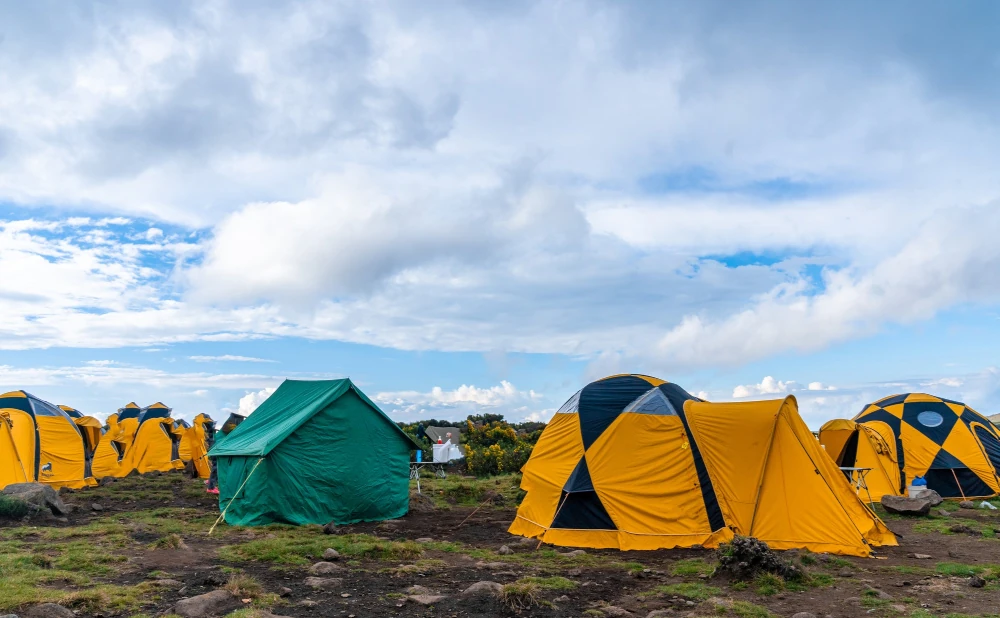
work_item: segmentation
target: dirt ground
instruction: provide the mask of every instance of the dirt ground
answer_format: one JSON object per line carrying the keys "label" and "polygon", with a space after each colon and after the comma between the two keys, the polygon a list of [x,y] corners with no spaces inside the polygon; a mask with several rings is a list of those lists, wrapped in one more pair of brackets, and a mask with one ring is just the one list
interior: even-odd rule
{"label": "dirt ground", "polygon": [[[328,535],[319,526],[235,528],[223,524],[209,537],[208,531],[218,514],[217,499],[204,493],[202,482],[176,474],[124,479],[105,487],[68,493],[62,497],[77,509],[66,520],[0,521],[0,613],[26,611],[34,601],[57,600],[83,616],[153,616],[170,614],[177,601],[241,581],[245,583],[222,613],[239,610],[235,617],[274,615],[311,617],[424,616],[481,617],[518,614],[495,595],[462,596],[461,592],[477,581],[527,584],[530,598],[520,615],[551,616],[646,616],[653,610],[666,610],[664,615],[764,617],[810,612],[819,616],[980,616],[1000,614],[1000,545],[1000,511],[960,510],[950,502],[926,519],[887,518],[887,524],[899,535],[900,547],[883,548],[876,558],[858,559],[786,551],[784,556],[808,573],[804,584],[773,581],[735,582],[713,574],[714,554],[707,550],[667,550],[647,552],[592,550],[566,556],[573,549],[542,546],[506,533],[515,511],[511,494],[475,512],[472,505],[485,494],[476,480],[450,479],[448,487],[425,480],[423,507],[393,522],[343,527]],[[327,546],[341,552],[331,576],[341,580],[324,591],[308,586],[306,579]],[[426,588],[415,592],[444,597],[426,606],[407,598],[413,585]],[[447,491],[466,497],[451,504],[441,498]],[[510,556],[497,553],[503,544],[515,551]],[[15,571],[21,563],[36,571]],[[17,581],[33,582],[18,589]]]}

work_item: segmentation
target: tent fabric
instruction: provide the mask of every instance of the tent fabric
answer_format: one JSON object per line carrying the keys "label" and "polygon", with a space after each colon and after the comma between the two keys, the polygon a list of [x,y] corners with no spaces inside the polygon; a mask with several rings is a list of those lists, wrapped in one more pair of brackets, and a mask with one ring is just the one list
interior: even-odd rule
{"label": "tent fabric", "polygon": [[819,439],[826,452],[839,467],[869,468],[864,480],[868,491],[860,490],[859,495],[865,500],[879,501],[884,495],[899,495],[900,478],[895,439],[889,426],[879,420],[861,424],[845,419],[835,419],[824,424],[819,431]]}
{"label": "tent fabric", "polygon": [[922,393],[907,393],[884,398],[865,407],[853,420],[861,425],[876,428],[881,426],[885,438],[895,449],[897,467],[900,473],[897,494],[905,492],[907,485],[918,476],[925,477],[930,488],[947,498],[979,498],[992,497],[1000,492],[1000,431],[982,415],[962,403]]}
{"label": "tent fabric", "polygon": [[132,441],[132,436],[127,434],[125,430],[118,424],[118,413],[112,413],[106,421],[106,428],[95,450],[92,466],[93,476],[97,479],[102,479],[106,477],[123,477],[129,473],[132,469],[124,469],[123,461]]}
{"label": "tent fabric", "polygon": [[159,416],[159,411],[155,415],[143,419],[140,414],[139,427],[123,461],[123,468],[127,469],[126,474],[134,470],[144,474],[153,471],[166,472],[183,469],[184,465],[180,458],[179,447],[184,428],[168,417]]}
{"label": "tent fabric", "polygon": [[21,417],[22,425],[27,425],[28,418],[27,414],[17,410],[9,409],[0,409],[0,489],[11,484],[33,481],[34,477],[33,473],[34,467],[33,455],[34,451],[34,429],[22,436],[15,433],[16,418]]}
{"label": "tent fabric", "polygon": [[348,379],[331,381],[286,381],[242,423],[223,439],[218,440],[209,453],[218,463],[220,502],[227,522],[233,525],[261,525],[277,522],[296,524],[324,524],[332,521],[341,524],[390,519],[404,515],[408,511],[410,451],[419,447]]}
{"label": "tent fabric", "polygon": [[179,457],[184,462],[192,462],[200,478],[207,479],[211,473],[211,467],[209,463],[207,454],[211,438],[214,434],[214,421],[207,414],[198,414],[189,427],[184,428],[179,447]]}
{"label": "tent fabric", "polygon": [[0,409],[14,410],[22,414],[8,414],[15,425],[13,435],[18,437],[17,445],[19,450],[30,449],[30,453],[22,453],[22,457],[32,460],[32,468],[29,472],[33,481],[47,484],[56,489],[64,487],[76,489],[94,485],[94,481],[88,474],[83,434],[68,414],[63,410],[24,391],[13,391],[0,395]]}
{"label": "tent fabric", "polygon": [[613,376],[588,385],[568,401],[547,425],[523,471],[521,488],[527,492],[509,531],[557,545],[600,548],[653,549],[695,546],[716,547],[738,535],[755,536],[777,549],[805,548],[815,551],[862,556],[870,555],[872,546],[896,544],[895,538],[873,512],[860,501],[850,484],[821,448],[799,416],[795,399],[729,404],[704,403],[676,385],[646,376]]}

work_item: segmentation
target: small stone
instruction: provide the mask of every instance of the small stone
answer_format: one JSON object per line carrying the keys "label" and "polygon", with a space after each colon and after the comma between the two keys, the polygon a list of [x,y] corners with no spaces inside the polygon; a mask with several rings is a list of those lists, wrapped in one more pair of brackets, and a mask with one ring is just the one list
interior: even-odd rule
{"label": "small stone", "polygon": [[415,585],[410,587],[406,590],[406,594],[411,595],[427,595],[431,594],[431,590],[426,587],[419,585]]}
{"label": "small stone", "polygon": [[792,615],[792,618],[817,618],[816,614],[809,612],[799,612]]}
{"label": "small stone", "polygon": [[582,575],[583,571],[579,568],[574,568],[567,571],[566,570],[566,575],[573,577],[576,577]]}
{"label": "small stone", "polygon": [[285,587],[280,587],[278,593],[280,597],[286,597],[291,596],[292,592],[291,588]]}
{"label": "small stone", "polygon": [[60,605],[52,603],[43,603],[30,608],[26,613],[27,618],[75,618],[72,611]]}
{"label": "small stone", "polygon": [[845,567],[838,571],[837,576],[844,578],[854,577],[854,572],[849,568]]}
{"label": "small stone", "polygon": [[326,560],[338,560],[340,556],[339,552],[336,550],[331,548],[327,548],[324,552],[322,557]]}
{"label": "small stone", "polygon": [[202,618],[207,616],[220,615],[227,612],[223,611],[236,600],[231,593],[225,590],[215,590],[207,593],[179,601],[174,608],[174,613],[184,618]]}
{"label": "small stone", "polygon": [[326,575],[341,571],[345,568],[341,566],[330,562],[318,562],[310,567],[309,572],[315,575]]}
{"label": "small stone", "polygon": [[695,602],[693,601],[687,600],[689,601],[685,601],[685,605],[693,607],[695,604]]}
{"label": "small stone", "polygon": [[892,604],[888,607],[893,610],[899,614],[904,614],[908,612],[908,608],[904,605],[900,604]]}
{"label": "small stone", "polygon": [[315,589],[328,590],[341,587],[342,582],[342,578],[337,578],[307,577],[304,581],[305,585]]}
{"label": "small stone", "polygon": [[579,556],[586,555],[587,551],[580,549],[576,550],[574,550],[563,554],[561,555],[568,557],[574,557]]}
{"label": "small stone", "polygon": [[5,615],[0,615],[0,618],[20,618],[15,614],[7,614]]}
{"label": "small stone", "polygon": [[347,598],[351,597],[351,594],[349,593],[341,593],[341,595],[339,595],[343,598]]}
{"label": "small stone", "polygon": [[415,603],[426,606],[428,605],[432,605],[446,598],[442,595],[419,594],[421,595],[411,595],[406,598]]}
{"label": "small stone", "polygon": [[559,603],[568,602],[572,599],[566,595],[561,595],[563,596],[556,597],[553,601]]}
{"label": "small stone", "polygon": [[611,618],[628,618],[635,615],[623,608],[615,606],[607,606],[605,607],[599,608],[605,615]]}
{"label": "small stone", "polygon": [[90,506],[91,510],[99,512],[104,510],[104,506],[99,503],[92,503]]}
{"label": "small stone", "polygon": [[962,501],[960,502],[959,503],[959,507],[963,509],[973,509],[976,507],[975,506],[974,502],[970,501]]}
{"label": "small stone", "polygon": [[417,540],[414,542],[423,544],[424,543],[428,543],[433,542],[433,539],[429,537],[423,537],[415,539]]}
{"label": "small stone", "polygon": [[503,555],[509,555],[514,554],[514,551],[511,549],[506,545],[502,545],[497,552],[498,554]]}
{"label": "small stone", "polygon": [[650,611],[646,616],[646,618],[670,618],[675,615],[675,611],[672,609],[661,609]]}
{"label": "small stone", "polygon": [[866,591],[866,596],[873,597],[884,600],[890,600],[894,597],[883,591],[876,588],[868,588]]}
{"label": "small stone", "polygon": [[332,535],[333,534],[339,534],[339,530],[337,526],[334,522],[330,522],[323,527],[324,534]]}
{"label": "small stone", "polygon": [[981,588],[985,586],[985,579],[977,575],[973,575],[969,580],[968,585],[974,588]]}
{"label": "small stone", "polygon": [[950,517],[950,512],[944,509],[938,509],[936,512],[937,515],[943,517]]}
{"label": "small stone", "polygon": [[179,589],[184,587],[183,583],[179,581],[171,579],[159,579],[153,581],[152,584],[154,585],[168,588]]}
{"label": "small stone", "polygon": [[927,554],[917,553],[912,553],[907,556],[913,559],[924,560],[933,558],[933,556]]}
{"label": "small stone", "polygon": [[502,590],[503,586],[497,582],[489,581],[478,581],[467,588],[461,593],[463,596],[486,595],[490,595],[498,592]]}
{"label": "small stone", "polygon": [[299,603],[300,606],[307,607],[314,607],[318,605],[318,602],[306,599],[300,602]]}

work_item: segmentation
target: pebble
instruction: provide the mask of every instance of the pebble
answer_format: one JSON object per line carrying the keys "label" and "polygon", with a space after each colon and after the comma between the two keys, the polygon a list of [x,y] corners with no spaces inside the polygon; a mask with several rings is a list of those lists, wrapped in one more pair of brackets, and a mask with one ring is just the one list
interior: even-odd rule
{"label": "pebble", "polygon": [[327,548],[324,552],[322,557],[326,560],[338,560],[340,556],[339,552],[336,550],[331,548]]}
{"label": "pebble", "polygon": [[420,537],[422,538],[418,538],[414,541],[417,543],[428,543],[433,542],[434,539],[429,537]]}
{"label": "pebble", "polygon": [[92,503],[91,506],[91,510],[96,511],[102,511],[105,509],[104,508],[101,504],[97,503]]}
{"label": "pebble", "polygon": [[502,545],[497,552],[498,554],[503,555],[507,555],[514,554],[514,552],[511,548],[506,545]]}

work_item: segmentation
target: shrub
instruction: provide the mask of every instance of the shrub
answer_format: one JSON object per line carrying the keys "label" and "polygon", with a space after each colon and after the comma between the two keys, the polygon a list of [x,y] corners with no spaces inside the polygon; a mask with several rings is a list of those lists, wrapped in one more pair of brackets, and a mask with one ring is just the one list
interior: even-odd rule
{"label": "shrub", "polygon": [[31,511],[29,505],[22,501],[4,495],[0,495],[0,518],[16,519],[20,519],[28,515]]}
{"label": "shrub", "polygon": [[517,582],[505,585],[495,594],[501,603],[513,611],[518,612],[539,604],[539,586],[531,582]]}
{"label": "shrub", "polygon": [[719,563],[719,570],[728,573],[738,580],[750,580],[763,573],[768,573],[780,576],[785,580],[794,581],[802,578],[802,571],[790,563],[783,560],[762,541],[751,537],[736,536],[732,542],[721,546],[718,551]]}

